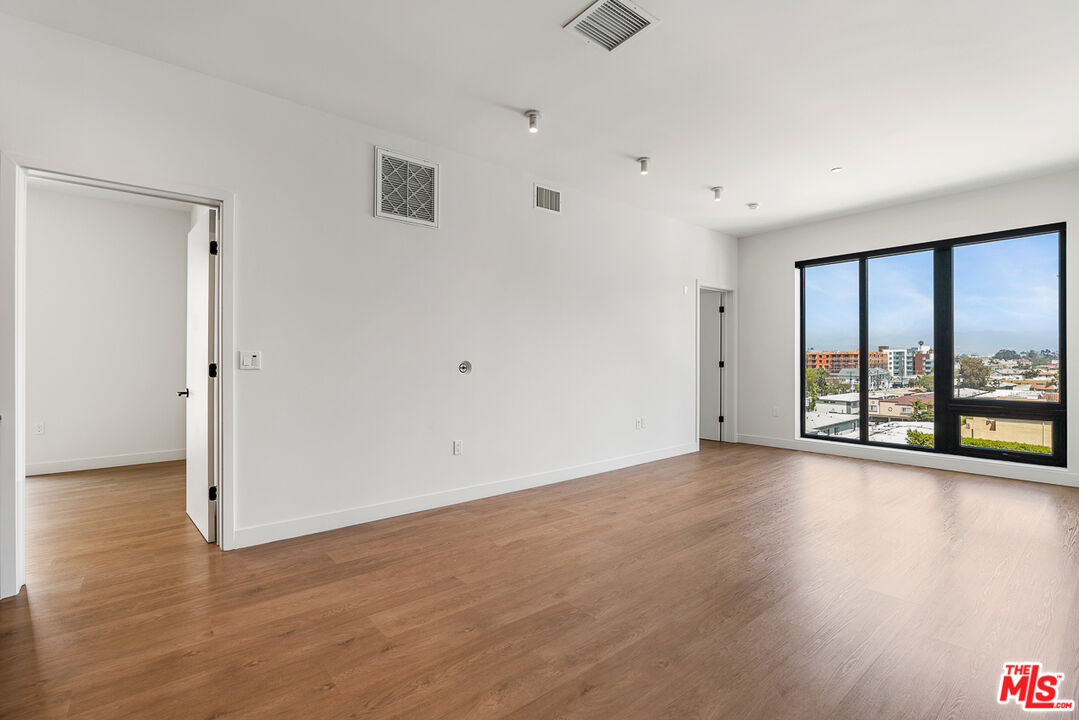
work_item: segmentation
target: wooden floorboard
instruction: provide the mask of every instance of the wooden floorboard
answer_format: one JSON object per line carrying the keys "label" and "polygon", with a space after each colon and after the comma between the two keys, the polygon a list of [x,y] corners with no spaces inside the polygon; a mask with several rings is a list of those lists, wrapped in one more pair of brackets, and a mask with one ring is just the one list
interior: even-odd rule
{"label": "wooden floorboard", "polygon": [[206,545],[184,514],[183,462],[29,478],[28,590],[0,603],[0,718],[904,718],[975,719],[1022,716],[1020,709],[995,702],[1003,662],[1036,660],[1065,675],[1062,697],[1079,700],[1079,490],[759,447],[704,443],[701,452],[560,484],[228,553]]}

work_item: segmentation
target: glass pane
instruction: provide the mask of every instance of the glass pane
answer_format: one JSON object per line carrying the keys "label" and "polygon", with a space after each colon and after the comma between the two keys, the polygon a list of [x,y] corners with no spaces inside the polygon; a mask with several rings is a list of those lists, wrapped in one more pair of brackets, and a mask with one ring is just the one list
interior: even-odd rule
{"label": "glass pane", "polygon": [[955,364],[954,369],[954,396],[964,398],[1001,399],[1059,403],[1059,238],[1057,232],[956,247],[953,251]]}
{"label": "glass pane", "polygon": [[961,416],[960,421],[960,444],[964,447],[974,447],[995,450],[1018,452],[1040,455],[1053,455],[1053,443],[1052,439],[1053,421],[991,418],[975,416]]}
{"label": "glass pane", "polygon": [[933,354],[934,308],[933,251],[922,252],[868,259],[869,363],[870,382],[869,395],[869,441],[934,447],[934,393]]}
{"label": "glass pane", "polygon": [[804,398],[805,432],[810,435],[859,439],[860,409],[858,392],[859,374],[859,267],[857,261],[827,265],[806,267],[803,272],[805,300],[805,380],[806,394]]}

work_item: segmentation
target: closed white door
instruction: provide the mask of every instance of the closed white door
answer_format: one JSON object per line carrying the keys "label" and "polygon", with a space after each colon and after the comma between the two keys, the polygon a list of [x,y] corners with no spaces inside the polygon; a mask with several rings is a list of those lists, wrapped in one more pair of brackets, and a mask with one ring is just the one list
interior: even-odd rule
{"label": "closed white door", "polygon": [[193,523],[208,542],[216,541],[216,496],[212,490],[214,483],[212,442],[214,429],[214,397],[216,368],[211,368],[214,358],[214,304],[212,292],[215,288],[214,258],[211,254],[211,242],[215,240],[216,210],[200,207],[193,211],[193,226],[188,235],[187,286],[187,333],[186,492],[186,510]]}
{"label": "closed white door", "polygon": [[699,407],[700,415],[699,420],[700,438],[718,441],[722,439],[722,399],[721,368],[722,356],[721,349],[722,293],[710,291],[701,291],[699,299],[699,316],[700,320],[699,333]]}

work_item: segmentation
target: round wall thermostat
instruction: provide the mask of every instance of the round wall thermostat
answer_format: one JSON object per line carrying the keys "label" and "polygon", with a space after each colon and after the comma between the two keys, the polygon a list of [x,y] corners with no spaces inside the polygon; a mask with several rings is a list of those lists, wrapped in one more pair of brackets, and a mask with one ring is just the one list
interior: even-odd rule
{"label": "round wall thermostat", "polygon": [[460,373],[465,374],[469,374],[472,369],[472,363],[466,360],[461,362],[458,367]]}

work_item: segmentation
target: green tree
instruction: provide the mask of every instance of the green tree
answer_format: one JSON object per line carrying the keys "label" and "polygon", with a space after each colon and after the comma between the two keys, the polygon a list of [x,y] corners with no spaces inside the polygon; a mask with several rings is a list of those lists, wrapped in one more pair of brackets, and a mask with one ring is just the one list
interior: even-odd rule
{"label": "green tree", "polygon": [[930,421],[934,419],[934,412],[932,406],[930,406],[918,399],[915,399],[912,404],[913,413],[912,414],[911,419],[915,421]]}
{"label": "green tree", "polygon": [[1010,349],[1001,349],[993,356],[995,359],[1008,360],[1014,360],[1020,358],[1019,354],[1015,351]]}
{"label": "green tree", "polygon": [[958,379],[960,388],[987,389],[990,371],[982,359],[976,357],[966,356],[960,356],[959,361]]}
{"label": "green tree", "polygon": [[925,433],[912,429],[907,429],[907,444],[912,446],[921,447],[934,447],[934,435],[931,433]]}
{"label": "green tree", "polygon": [[850,385],[833,379],[824,368],[806,368],[805,373],[805,392],[808,399],[807,409],[815,410],[817,401],[821,396],[846,392],[850,390]]}
{"label": "green tree", "polygon": [[963,437],[960,444],[965,447],[977,447],[1001,450],[1005,450],[1046,455],[1052,455],[1052,448],[1048,446],[1037,445],[1010,441],[1005,441]]}
{"label": "green tree", "polygon": [[934,392],[934,375],[930,374],[925,374],[923,375],[917,376],[915,383],[918,387],[924,388],[928,392]]}

